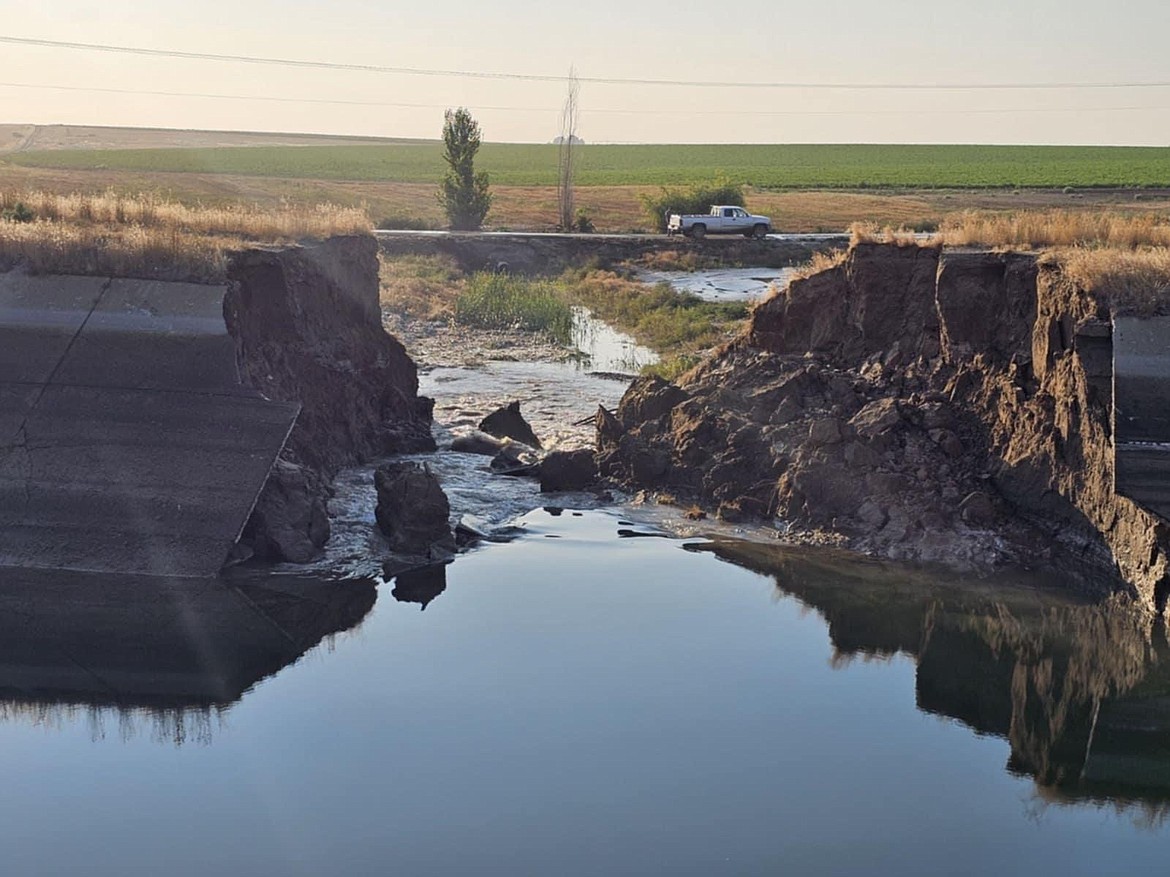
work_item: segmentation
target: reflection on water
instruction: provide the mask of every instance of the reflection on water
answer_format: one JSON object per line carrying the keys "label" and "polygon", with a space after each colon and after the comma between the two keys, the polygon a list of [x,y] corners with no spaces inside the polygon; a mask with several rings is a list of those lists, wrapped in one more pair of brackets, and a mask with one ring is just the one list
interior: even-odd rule
{"label": "reflection on water", "polygon": [[191,740],[209,741],[217,720],[258,681],[286,667],[323,640],[358,624],[374,605],[377,590],[371,581],[332,582],[288,577],[241,577],[212,581],[50,571],[0,569],[0,719],[22,719],[49,726],[73,722],[84,716],[94,737],[103,737],[115,727],[123,739],[148,726],[154,738],[179,743]]}
{"label": "reflection on water", "polygon": [[[0,798],[9,871],[44,874],[206,873],[611,874],[1079,874],[1156,872],[1162,861],[1170,787],[1170,654],[1163,629],[1120,606],[1097,608],[1019,583],[974,583],[829,553],[718,539],[682,544],[626,517],[550,506],[524,515],[520,540],[472,551],[446,566],[357,582],[243,578],[208,584],[16,574],[0,597],[0,764],[9,794]],[[175,748],[133,732],[156,718],[155,740],[210,744]],[[304,651],[358,625],[335,649]],[[105,736],[85,724],[92,713],[106,722]],[[395,597],[375,602],[376,583]],[[55,726],[44,735],[28,719]]]}
{"label": "reflection on water", "polygon": [[916,659],[916,699],[920,710],[959,720],[976,732],[1006,738],[1012,747],[1007,770],[1034,778],[1044,800],[1062,802],[1082,800],[1140,804],[1157,821],[1170,814],[1170,649],[1162,623],[1130,606],[1087,606],[1047,593],[1008,587],[942,585],[906,570],[834,555],[749,543],[722,541],[689,548],[711,552],[731,562],[774,576],[777,588],[816,609],[827,621],[838,667],[846,667],[852,658],[904,654]]}
{"label": "reflection on water", "polygon": [[571,333],[573,346],[586,356],[586,367],[587,371],[633,376],[638,375],[644,367],[659,362],[659,356],[654,350],[637,344],[634,338],[611,327],[607,324],[594,318],[586,308],[574,306]]}

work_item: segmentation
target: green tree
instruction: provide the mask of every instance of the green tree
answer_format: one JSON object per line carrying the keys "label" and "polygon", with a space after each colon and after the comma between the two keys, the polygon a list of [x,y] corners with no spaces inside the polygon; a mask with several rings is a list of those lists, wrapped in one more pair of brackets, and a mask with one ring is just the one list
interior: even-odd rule
{"label": "green tree", "polygon": [[440,186],[439,201],[446,214],[450,227],[455,230],[475,230],[480,228],[490,207],[492,198],[488,190],[489,179],[487,174],[474,172],[474,158],[481,144],[480,128],[467,109],[446,110],[443,131],[445,148],[443,157],[449,168]]}

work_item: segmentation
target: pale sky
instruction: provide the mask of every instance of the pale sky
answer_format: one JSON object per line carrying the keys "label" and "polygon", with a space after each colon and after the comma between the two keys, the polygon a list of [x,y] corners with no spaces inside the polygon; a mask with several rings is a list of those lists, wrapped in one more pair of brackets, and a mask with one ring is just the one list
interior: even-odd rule
{"label": "pale sky", "polygon": [[[1168,83],[1154,87],[975,90],[728,88],[581,83],[579,133],[589,142],[852,142],[1170,145],[1170,3],[1165,0],[925,0],[840,0],[836,3],[595,0],[565,4],[550,0],[201,0],[33,0],[0,0],[0,36],[193,52],[439,70],[562,76],[574,65],[580,77],[783,83],[915,84]],[[436,138],[445,107],[468,106],[490,141],[545,142],[557,135],[564,83],[345,71],[134,55],[0,43],[0,123],[79,124],[275,131]]]}

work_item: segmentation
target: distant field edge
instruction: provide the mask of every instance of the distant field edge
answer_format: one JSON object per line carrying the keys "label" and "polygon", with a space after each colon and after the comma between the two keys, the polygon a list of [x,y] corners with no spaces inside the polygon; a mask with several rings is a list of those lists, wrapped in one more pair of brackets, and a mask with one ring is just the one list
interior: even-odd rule
{"label": "distant field edge", "polygon": [[[724,180],[763,190],[1032,189],[1107,189],[1130,190],[1170,187],[1170,147],[1109,147],[804,144],[730,145],[586,145],[579,149],[576,182],[582,186],[681,186]],[[29,168],[160,173],[188,173],[369,182],[437,183],[445,170],[439,141],[401,141],[372,144],[329,144],[132,149],[64,149],[5,153],[2,161]],[[552,144],[483,144],[476,168],[487,171],[495,184],[513,186],[549,186],[557,183],[557,147]]]}

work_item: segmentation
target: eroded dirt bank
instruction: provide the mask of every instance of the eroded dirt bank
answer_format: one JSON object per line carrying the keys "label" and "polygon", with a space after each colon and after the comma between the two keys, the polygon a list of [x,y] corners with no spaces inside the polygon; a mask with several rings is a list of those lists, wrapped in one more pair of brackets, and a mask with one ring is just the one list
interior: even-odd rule
{"label": "eroded dirt bank", "polygon": [[727,520],[776,517],[800,540],[828,542],[895,559],[935,561],[979,570],[1007,563],[1062,569],[1082,589],[1126,591],[1151,608],[1165,608],[1170,536],[1165,522],[1113,491],[1109,309],[1065,277],[1059,264],[1024,254],[944,252],[932,247],[859,244],[837,265],[798,281],[757,309],[742,336],[673,385],[648,377],[633,383],[614,415],[598,414],[598,449],[602,471],[632,487],[653,489],[711,507]]}
{"label": "eroded dirt bank", "polygon": [[399,341],[382,329],[378,292],[377,243],[369,236],[349,236],[297,247],[251,249],[232,255],[223,315],[235,343],[241,379],[272,399],[300,403],[301,412],[247,524],[241,543],[262,559],[302,562],[311,558],[330,536],[326,505],[330,482],[339,469],[389,454],[433,449],[430,400],[418,395],[417,368]]}

